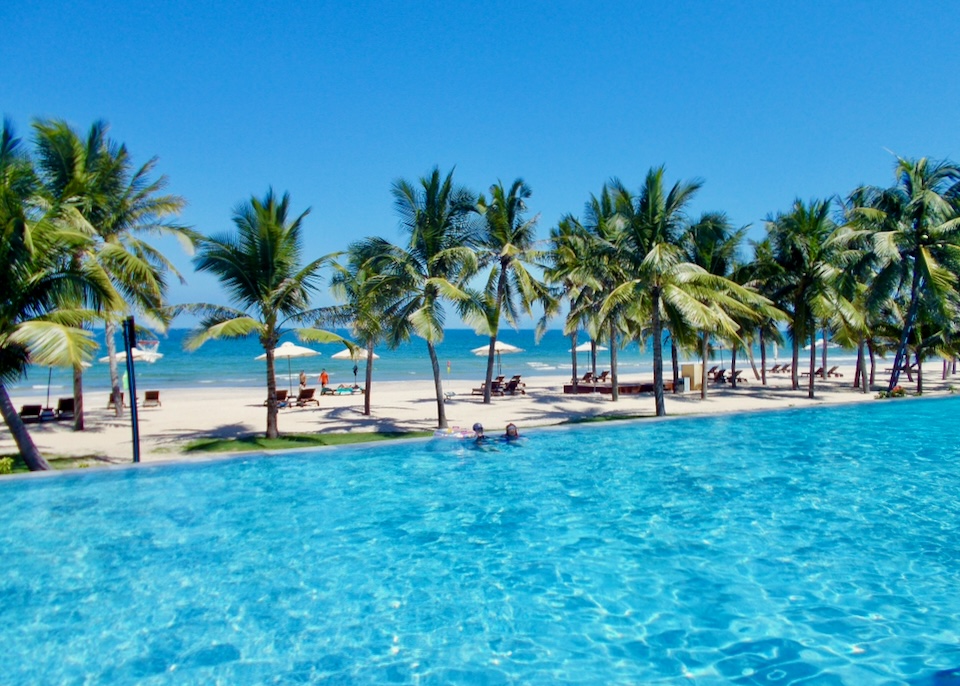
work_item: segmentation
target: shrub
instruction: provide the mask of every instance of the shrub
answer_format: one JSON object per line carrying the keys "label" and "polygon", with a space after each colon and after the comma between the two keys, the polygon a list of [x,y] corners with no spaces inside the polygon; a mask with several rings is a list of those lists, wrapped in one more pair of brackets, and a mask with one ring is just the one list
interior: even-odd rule
{"label": "shrub", "polygon": [[11,474],[13,473],[13,466],[14,462],[13,458],[9,457],[0,458],[0,475]]}

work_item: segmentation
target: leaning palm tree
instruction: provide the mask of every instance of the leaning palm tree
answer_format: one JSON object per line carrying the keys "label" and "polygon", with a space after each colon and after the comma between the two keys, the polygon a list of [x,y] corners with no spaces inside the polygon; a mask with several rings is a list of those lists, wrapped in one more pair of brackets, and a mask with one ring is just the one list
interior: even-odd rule
{"label": "leaning palm tree", "polygon": [[440,370],[436,347],[443,339],[445,315],[442,300],[452,301],[464,315],[478,307],[478,297],[463,286],[476,271],[477,259],[474,247],[478,242],[478,232],[469,220],[476,198],[467,190],[454,184],[452,171],[442,178],[437,167],[416,184],[402,179],[394,182],[392,192],[402,231],[408,235],[406,246],[397,246],[382,238],[368,238],[357,248],[367,255],[383,286],[389,287],[396,298],[384,311],[388,323],[387,342],[394,345],[415,335],[425,340],[434,378],[439,429],[447,427]]}
{"label": "leaning palm tree", "polygon": [[516,179],[508,191],[501,183],[491,186],[489,201],[481,194],[476,208],[484,220],[484,231],[478,247],[481,265],[490,264],[485,292],[487,304],[481,317],[483,329],[489,333],[490,341],[484,387],[484,403],[490,404],[496,345],[501,318],[515,327],[521,310],[530,315],[532,303],[539,302],[549,309],[551,298],[548,287],[530,271],[530,267],[539,265],[543,254],[535,246],[537,217],[525,220],[526,200],[531,194],[529,187],[520,179]]}
{"label": "leaning palm tree", "polygon": [[880,263],[876,275],[878,281],[893,285],[902,294],[906,304],[904,319],[897,346],[888,391],[897,385],[900,373],[905,364],[911,331],[916,323],[922,303],[946,316],[948,300],[957,296],[958,282],[956,269],[960,244],[960,215],[956,201],[960,191],[960,167],[950,162],[936,162],[923,158],[916,160],[898,158],[896,168],[897,185],[887,189],[865,188],[857,192],[859,202],[850,212],[854,220],[874,225],[873,248]]}
{"label": "leaning palm tree", "polygon": [[[175,237],[191,251],[196,234],[169,219],[180,212],[185,203],[179,196],[161,194],[167,178],[150,179],[156,166],[156,157],[135,169],[126,147],[113,142],[107,137],[108,126],[102,121],[94,122],[85,138],[61,120],[34,122],[40,171],[46,192],[60,220],[79,224],[90,234],[91,240],[73,257],[75,261],[87,261],[103,272],[123,299],[117,311],[102,311],[100,318],[104,322],[114,404],[118,416],[122,412],[115,340],[116,323],[135,308],[155,326],[165,328],[161,310],[167,287],[166,274],[171,273],[184,280],[170,261],[144,239],[147,235]],[[82,371],[75,368],[75,429],[83,427],[82,388]]]}
{"label": "leaning palm tree", "polygon": [[[198,271],[211,273],[222,283],[237,308],[203,304],[181,307],[203,316],[199,329],[188,340],[187,349],[196,349],[208,340],[224,337],[243,337],[256,333],[266,354],[267,412],[266,436],[273,439],[278,436],[275,364],[274,350],[289,323],[309,323],[316,318],[317,312],[309,308],[310,295],[318,288],[321,267],[330,259],[328,255],[302,265],[302,225],[309,209],[291,220],[289,194],[278,199],[270,188],[262,200],[255,197],[235,208],[233,218],[237,235],[222,234],[202,239],[194,261]],[[304,328],[297,331],[301,339],[322,342],[345,342],[342,337],[326,331]]]}
{"label": "leaning palm tree", "polygon": [[80,366],[96,346],[90,334],[79,327],[90,318],[91,312],[72,307],[80,294],[94,304],[108,303],[113,291],[99,274],[74,265],[69,260],[70,251],[82,246],[89,240],[84,233],[65,230],[37,209],[40,204],[38,183],[29,159],[20,149],[20,140],[15,137],[11,125],[5,121],[0,139],[0,265],[0,291],[4,294],[0,302],[0,413],[11,432],[23,460],[31,470],[49,469],[49,465],[39,452],[13,405],[5,385],[23,376],[29,364]]}

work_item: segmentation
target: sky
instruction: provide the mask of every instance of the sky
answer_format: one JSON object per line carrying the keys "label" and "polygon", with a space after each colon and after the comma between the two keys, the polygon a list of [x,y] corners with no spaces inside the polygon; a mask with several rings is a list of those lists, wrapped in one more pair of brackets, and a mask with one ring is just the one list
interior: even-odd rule
{"label": "sky", "polygon": [[[305,256],[311,258],[346,249],[351,241],[373,235],[402,240],[390,193],[392,182],[455,168],[455,181],[479,192],[521,176],[531,188],[530,215],[538,214],[541,238],[567,213],[580,215],[586,201],[614,176],[636,190],[651,167],[665,165],[667,182],[703,180],[690,212],[725,211],[736,226],[751,225],[750,237],[762,237],[764,219],[801,199],[844,196],[860,184],[892,185],[895,156],[960,160],[960,81],[956,77],[955,37],[960,33],[960,16],[948,3],[868,1],[822,2],[500,2],[288,2],[204,1],[139,3],[118,0],[1,2],[0,111],[26,139],[36,118],[59,118],[84,131],[98,118],[108,121],[112,138],[126,144],[137,164],[158,156],[158,171],[188,204],[179,220],[208,235],[232,231],[232,208],[267,191],[289,192],[295,213],[312,208],[306,222]],[[193,272],[191,258],[173,241],[158,243],[189,283],[171,287],[170,301],[228,303],[214,278]],[[333,302],[323,292],[315,304]]]}

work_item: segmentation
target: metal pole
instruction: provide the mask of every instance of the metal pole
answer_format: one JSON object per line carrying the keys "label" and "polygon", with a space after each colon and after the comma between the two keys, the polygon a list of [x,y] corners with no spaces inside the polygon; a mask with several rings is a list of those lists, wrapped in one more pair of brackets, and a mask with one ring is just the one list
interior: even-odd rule
{"label": "metal pole", "polygon": [[131,417],[133,452],[133,463],[140,463],[140,449],[137,402],[133,352],[136,347],[136,338],[134,316],[129,316],[124,322],[123,328],[124,340],[126,351],[126,363],[128,376],[131,407]]}

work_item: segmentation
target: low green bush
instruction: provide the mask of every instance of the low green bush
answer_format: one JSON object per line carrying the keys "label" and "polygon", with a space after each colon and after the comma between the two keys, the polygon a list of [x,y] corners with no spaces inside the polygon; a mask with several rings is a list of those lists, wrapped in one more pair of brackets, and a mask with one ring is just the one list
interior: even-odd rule
{"label": "low green bush", "polygon": [[13,458],[9,457],[0,458],[0,475],[12,474],[14,462]]}

